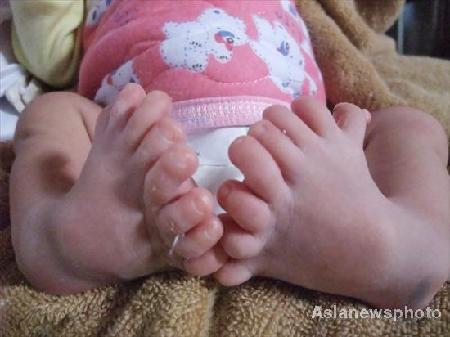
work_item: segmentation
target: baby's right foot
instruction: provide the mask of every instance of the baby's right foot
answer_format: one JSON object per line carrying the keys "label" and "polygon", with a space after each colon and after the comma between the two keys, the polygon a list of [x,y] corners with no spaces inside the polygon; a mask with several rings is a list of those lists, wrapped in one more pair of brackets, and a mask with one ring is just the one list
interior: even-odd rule
{"label": "baby's right foot", "polygon": [[254,275],[271,277],[316,290],[356,297],[384,307],[388,299],[380,303],[378,290],[385,284],[373,278],[374,274],[387,275],[388,256],[391,252],[391,205],[377,188],[371,177],[363,150],[363,142],[369,115],[352,104],[344,104],[335,112],[336,122],[325,106],[309,98],[301,98],[294,105],[297,115],[282,107],[273,107],[266,110],[262,121],[256,123],[250,128],[248,136],[240,138],[231,145],[229,153],[232,161],[242,172],[245,178],[243,182],[229,181],[222,186],[218,194],[220,203],[227,213],[223,218],[225,232],[220,244],[231,258],[216,274],[218,281],[225,285],[235,285],[244,282]]}
{"label": "baby's right foot", "polygon": [[222,224],[212,212],[213,200],[209,192],[193,185],[191,178],[197,167],[197,158],[185,143],[185,136],[179,126],[168,116],[171,106],[170,99],[162,92],[152,92],[147,95],[138,85],[127,85],[112,105],[101,112],[98,118],[91,150],[78,180],[64,199],[56,203],[53,209],[54,226],[48,240],[49,254],[53,257],[45,269],[39,268],[29,278],[47,291],[61,293],[80,291],[105,283],[135,278],[171,267],[181,268],[196,275],[205,275],[215,272],[223,263],[225,256],[216,245],[222,234]]}

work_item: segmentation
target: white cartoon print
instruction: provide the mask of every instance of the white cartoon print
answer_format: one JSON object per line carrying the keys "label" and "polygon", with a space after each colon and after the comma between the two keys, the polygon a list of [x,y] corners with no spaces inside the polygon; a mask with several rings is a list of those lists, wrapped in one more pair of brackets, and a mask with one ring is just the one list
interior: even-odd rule
{"label": "white cartoon print", "polygon": [[89,26],[97,25],[100,20],[100,19],[104,13],[114,0],[90,0],[88,6],[89,9],[86,20],[86,25]]}
{"label": "white cartoon print", "polygon": [[279,0],[281,1],[281,5],[284,11],[288,13],[296,22],[301,30],[305,39],[304,41],[300,43],[300,46],[302,50],[306,53],[312,58],[313,58],[313,51],[310,43],[310,39],[308,30],[304,22],[300,16],[295,5],[295,3],[290,0]]}
{"label": "white cartoon print", "polygon": [[98,103],[106,105],[110,104],[115,98],[120,91],[124,88],[126,84],[131,83],[135,83],[139,84],[140,82],[137,75],[135,74],[133,66],[133,61],[129,60],[114,71],[106,76],[102,81],[101,86],[97,92],[94,100]]}
{"label": "white cartoon print", "polygon": [[184,68],[197,72],[202,72],[207,68],[209,55],[213,55],[218,62],[225,63],[231,61],[233,48],[237,46],[241,46],[248,43],[248,38],[245,32],[246,28],[244,22],[237,18],[228,15],[224,10],[217,8],[211,8],[206,10],[194,21],[181,23],[169,22],[164,25],[163,30],[167,38],[161,43],[160,50],[163,60],[172,67]]}
{"label": "white cartoon print", "polygon": [[312,95],[318,90],[312,78],[305,72],[305,62],[304,57],[297,43],[282,24],[276,21],[272,23],[258,16],[253,16],[253,20],[257,29],[259,36],[258,41],[251,41],[250,44],[253,50],[267,65],[271,79],[278,87],[282,91],[289,94],[296,99],[303,93],[301,92],[305,79],[310,82],[309,88]]}
{"label": "white cartoon print", "polygon": [[[294,18],[302,32],[304,37],[305,37],[303,41],[299,43],[301,50],[309,56],[314,63],[317,69],[318,67],[314,55],[310,37],[309,32],[305,23],[299,14],[296,7],[294,2],[290,0],[281,0],[281,4],[283,9],[287,12]],[[309,81],[315,93],[317,89],[316,85],[313,79],[309,77],[308,73],[306,73],[307,80]],[[319,70],[318,74],[320,82],[323,80],[321,72]]]}
{"label": "white cartoon print", "polygon": [[301,20],[294,3],[290,0],[280,0],[282,8],[289,14],[298,22]]}

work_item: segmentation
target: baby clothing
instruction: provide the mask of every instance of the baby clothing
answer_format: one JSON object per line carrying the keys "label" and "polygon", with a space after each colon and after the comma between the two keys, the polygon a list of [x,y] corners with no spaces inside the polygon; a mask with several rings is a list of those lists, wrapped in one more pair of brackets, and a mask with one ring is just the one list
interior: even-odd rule
{"label": "baby clothing", "polygon": [[[248,127],[232,127],[228,128],[222,128],[199,130],[188,135],[188,142],[191,147],[197,154],[199,163],[198,169],[192,177],[197,185],[207,189],[215,196],[219,188],[222,183],[227,180],[233,180],[242,181],[244,177],[238,169],[233,165],[228,157],[228,149],[232,142],[238,137],[246,135],[248,131]],[[216,201],[215,206],[215,212],[219,213],[223,211]]]}
{"label": "baby clothing", "polygon": [[79,51],[78,47],[80,16],[84,11],[84,23],[82,35],[83,55],[79,71],[79,93],[103,105],[111,103],[119,91],[129,82],[138,83],[147,91],[160,90],[167,92],[173,99],[173,117],[178,120],[188,133],[188,141],[198,154],[200,166],[194,178],[198,184],[215,192],[222,181],[242,178],[240,172],[230,164],[227,154],[229,145],[237,136],[245,135],[249,126],[262,118],[262,112],[266,107],[276,104],[286,105],[299,96],[308,95],[324,101],[325,93],[320,71],[315,61],[307,29],[292,0],[211,0],[207,1],[185,0],[87,0],[85,8],[82,0],[36,0],[32,1],[13,1],[15,51],[21,61],[47,83],[57,85],[66,82],[78,60]]}
{"label": "baby clothing", "polygon": [[84,38],[85,54],[80,68],[79,90],[82,95],[89,97],[101,104],[108,104],[128,82],[138,83],[147,91],[158,89],[167,92],[174,100],[172,114],[182,125],[188,133],[188,141],[199,157],[199,168],[193,178],[200,185],[215,193],[222,182],[228,179],[242,180],[242,175],[230,162],[227,154],[229,146],[234,139],[247,133],[247,127],[262,118],[264,108],[274,104],[288,105],[292,100],[302,95],[309,95],[325,101],[325,95],[320,72],[314,58],[307,30],[292,1],[286,0],[177,1],[99,0],[90,3],[85,25]]}
{"label": "baby clothing", "polygon": [[12,39],[14,51],[18,60],[33,74],[51,86],[64,86],[70,83],[77,68],[80,54],[80,34],[84,17],[84,57],[80,72],[80,93],[99,102],[107,103],[120,88],[130,81],[139,82],[147,90],[158,89],[167,91],[177,103],[184,102],[181,115],[175,114],[189,129],[235,125],[250,124],[260,117],[261,107],[270,103],[289,102],[300,95],[311,95],[321,99],[325,98],[320,72],[315,63],[307,30],[295,7],[294,0],[237,0],[221,1],[161,0],[72,0],[35,0],[31,1],[11,1],[13,20]]}
{"label": "baby clothing", "polygon": [[307,30],[292,1],[288,0],[170,1],[114,0],[91,1],[85,24],[84,39],[85,52],[80,69],[79,90],[81,94],[104,104],[110,103],[118,92],[129,82],[139,83],[147,91],[158,89],[166,92],[175,100],[173,116],[181,122],[188,132],[200,129],[249,125],[261,119],[264,108],[274,104],[288,104],[294,99],[302,95],[309,95],[324,100],[325,96],[320,73],[314,58]]}
{"label": "baby clothing", "polygon": [[72,84],[78,70],[81,53],[81,37],[84,12],[84,5],[83,0],[65,0],[61,1],[49,0],[10,0],[13,21],[11,37],[12,46],[17,60],[32,74],[48,85],[59,88],[67,87]]}

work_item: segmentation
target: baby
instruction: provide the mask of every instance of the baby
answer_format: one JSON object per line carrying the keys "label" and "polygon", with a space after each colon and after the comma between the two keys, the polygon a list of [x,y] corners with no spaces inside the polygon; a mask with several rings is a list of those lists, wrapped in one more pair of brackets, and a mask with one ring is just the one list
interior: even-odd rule
{"label": "baby", "polygon": [[[78,94],[67,92],[49,93],[35,100],[20,118],[14,143],[16,156],[11,175],[11,214],[13,243],[21,270],[35,287],[48,292],[62,294],[82,291],[107,283],[128,280],[175,267],[197,276],[213,275],[223,285],[239,285],[254,276],[270,277],[312,289],[354,297],[381,307],[425,307],[449,276],[450,241],[448,153],[447,138],[439,123],[427,114],[404,106],[369,112],[346,102],[336,105],[331,113],[326,106],[322,78],[313,55],[308,33],[293,1],[164,1],[102,0],[87,4],[82,37],[84,51],[79,73]],[[75,69],[79,36],[76,32],[83,19],[83,1],[11,1],[15,24],[16,54],[39,77],[52,58],[34,58],[46,44],[71,49],[65,62]],[[51,30],[64,24],[72,30],[72,41],[63,32]],[[216,199],[224,211],[217,215]]]}

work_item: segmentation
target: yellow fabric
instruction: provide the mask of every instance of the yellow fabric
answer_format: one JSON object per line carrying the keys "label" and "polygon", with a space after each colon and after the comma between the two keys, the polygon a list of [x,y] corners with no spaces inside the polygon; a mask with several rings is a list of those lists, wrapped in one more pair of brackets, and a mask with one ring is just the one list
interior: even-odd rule
{"label": "yellow fabric", "polygon": [[80,27],[83,21],[83,0],[11,0],[10,3],[13,17],[12,38],[12,46],[18,61],[35,76],[50,86],[59,88],[69,86],[73,81],[77,73],[80,56],[81,44],[80,46],[81,31]]}

